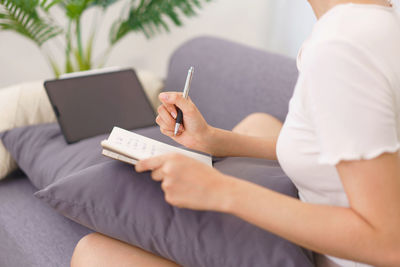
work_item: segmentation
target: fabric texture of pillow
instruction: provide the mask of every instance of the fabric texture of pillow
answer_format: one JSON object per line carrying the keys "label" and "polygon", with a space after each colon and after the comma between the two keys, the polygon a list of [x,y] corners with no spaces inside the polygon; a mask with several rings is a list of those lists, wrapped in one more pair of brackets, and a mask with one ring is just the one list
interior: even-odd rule
{"label": "fabric texture of pillow", "polygon": [[[0,89],[0,132],[19,127],[37,124],[55,122],[56,119],[43,85],[43,81],[33,81],[35,82],[24,83]],[[163,87],[163,81],[149,71],[138,70],[137,75],[154,109],[159,105],[158,95]],[[17,168],[17,164],[0,140],[0,180]]]}
{"label": "fabric texture of pillow", "polygon": [[[6,131],[0,136],[6,148],[14,159],[18,162],[18,166],[22,169],[36,188],[41,189],[61,178],[91,166],[111,160],[101,154],[101,149],[100,142],[106,138],[108,134],[101,135],[85,139],[72,144],[67,144],[57,123],[51,123],[21,127]],[[162,135],[157,127],[151,127],[134,131],[140,134],[166,142],[173,143],[174,141],[167,137]]]}
{"label": "fabric texture of pillow", "polygon": [[[6,132],[1,136],[4,143],[21,168],[36,187],[41,190],[35,195],[47,202],[62,214],[89,228],[115,238],[119,239],[175,261],[185,266],[313,266],[305,250],[285,240],[231,215],[213,212],[201,212],[175,208],[165,202],[160,185],[152,180],[148,173],[138,174],[131,165],[124,164],[101,155],[100,143],[107,135],[101,135],[68,145],[65,141],[57,123],[20,127]],[[214,166],[222,172],[254,182],[280,192],[296,197],[297,193],[294,186],[283,172],[276,161],[238,158],[228,158],[217,161]],[[171,144],[175,142],[161,134],[157,126],[136,130],[134,132]]]}
{"label": "fabric texture of pillow", "polygon": [[[231,215],[222,213],[198,211],[177,208],[166,203],[159,183],[153,181],[148,173],[135,173],[133,166],[116,161],[112,161],[92,166],[65,178],[60,179],[34,195],[45,201],[65,216],[96,231],[140,247],[146,250],[171,260],[183,266],[286,266],[313,266],[312,262],[305,251],[300,247]],[[228,158],[215,163],[214,167],[224,172],[292,196],[298,195],[296,189],[280,168],[278,162],[265,160],[238,158]]]}

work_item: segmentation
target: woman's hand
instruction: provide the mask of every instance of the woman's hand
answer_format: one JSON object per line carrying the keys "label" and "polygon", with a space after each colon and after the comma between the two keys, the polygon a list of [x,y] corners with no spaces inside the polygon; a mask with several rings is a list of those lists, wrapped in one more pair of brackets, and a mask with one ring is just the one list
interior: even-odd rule
{"label": "woman's hand", "polygon": [[[170,137],[177,142],[189,148],[207,153],[211,152],[210,151],[208,140],[210,140],[211,131],[212,127],[209,126],[197,108],[191,100],[183,98],[182,93],[176,92],[164,92],[159,95],[159,98],[162,103],[158,108],[158,115],[155,122],[160,126],[161,133]],[[181,123],[177,136],[174,136],[175,121],[177,114],[176,106],[180,108],[183,114],[184,127]]]}
{"label": "woman's hand", "polygon": [[196,160],[180,154],[167,154],[139,161],[135,166],[137,172],[152,171],[151,175],[153,180],[161,182],[161,186],[165,194],[166,201],[172,205],[179,207],[200,210],[226,211],[229,204],[229,195],[228,190],[232,190],[232,186],[236,179],[230,178],[209,166]]}

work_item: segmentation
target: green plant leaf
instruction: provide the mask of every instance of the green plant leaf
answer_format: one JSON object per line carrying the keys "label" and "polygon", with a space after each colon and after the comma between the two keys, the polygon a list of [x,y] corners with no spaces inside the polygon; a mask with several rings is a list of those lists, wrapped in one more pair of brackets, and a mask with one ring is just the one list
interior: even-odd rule
{"label": "green plant leaf", "polygon": [[[141,32],[148,38],[150,38],[158,32],[165,31],[169,32],[169,27],[166,18],[169,18],[172,23],[177,26],[182,26],[182,22],[179,14],[182,14],[188,17],[196,15],[195,9],[201,7],[201,0],[140,0],[139,4],[137,0],[131,0],[131,6],[128,17],[120,19],[113,23],[110,33],[110,43],[113,45],[120,40],[127,34],[132,31],[137,32]],[[203,2],[209,2],[212,0],[203,0]]]}
{"label": "green plant leaf", "polygon": [[66,12],[67,17],[72,20],[76,20],[80,18],[82,14],[86,9],[87,8],[90,1],[91,0],[67,0],[62,2],[62,6],[63,6]]}
{"label": "green plant leaf", "polygon": [[[49,21],[39,16],[36,10],[39,4],[39,1],[7,0],[0,0],[0,29],[5,30],[12,30],[32,40],[40,47],[44,43],[62,32],[61,28]],[[30,4],[26,2],[31,2]]]}
{"label": "green plant leaf", "polygon": [[119,0],[94,0],[92,4],[92,5],[96,6],[100,6],[105,9],[118,1]]}
{"label": "green plant leaf", "polygon": [[83,12],[87,10],[89,8],[95,6],[100,6],[105,9],[111,5],[118,1],[119,0],[65,0],[63,1],[59,1],[57,2],[61,2],[61,6],[63,6],[66,12],[67,17],[73,20],[77,20],[78,19],[82,16]]}
{"label": "green plant leaf", "polygon": [[[40,46],[49,40],[62,33],[65,35],[65,69],[66,73],[78,70],[86,70],[92,67],[92,51],[96,27],[94,26],[88,39],[84,38],[81,26],[81,18],[84,12],[90,8],[95,7],[103,8],[103,15],[105,10],[119,0],[0,0],[0,30],[8,30],[16,32],[30,39]],[[142,32],[148,39],[161,32],[168,32],[171,25],[182,26],[182,21],[181,17],[188,17],[196,15],[196,11],[202,7],[202,3],[212,1],[210,0],[125,0],[129,5],[122,11],[127,16],[121,16],[118,20],[114,22],[110,31],[110,45],[106,52],[102,57],[102,64],[104,64],[111,51],[113,46],[130,32]],[[62,28],[55,24],[51,17],[50,10],[53,6],[58,6],[64,9],[68,22],[68,27],[64,32]],[[53,58],[47,57],[50,63],[56,76],[60,75],[61,71]],[[84,47],[83,40],[89,40]]]}
{"label": "green plant leaf", "polygon": [[70,59],[67,59],[65,69],[66,73],[70,73],[75,71],[71,61]]}
{"label": "green plant leaf", "polygon": [[86,54],[85,59],[86,64],[88,65],[89,69],[91,68],[92,52],[93,44],[95,36],[94,32],[93,32],[90,37],[87,43],[85,54]]}
{"label": "green plant leaf", "polygon": [[60,3],[61,2],[63,1],[61,0],[54,0],[50,1],[46,0],[42,0],[40,3],[41,8],[46,12],[47,12],[54,6]]}
{"label": "green plant leaf", "polygon": [[58,65],[55,60],[51,59],[53,58],[48,57],[48,60],[52,68],[54,74],[56,78],[59,78],[60,74],[61,76],[61,71]]}
{"label": "green plant leaf", "polygon": [[85,58],[82,58],[80,53],[79,53],[78,49],[75,49],[74,51],[75,59],[78,64],[79,71],[83,71],[88,70],[90,69],[90,65],[86,63]]}
{"label": "green plant leaf", "polygon": [[30,13],[33,17],[37,18],[38,16],[36,8],[37,8],[39,4],[39,0],[16,0],[12,1],[2,0],[4,1],[0,1],[1,4],[6,5],[12,5],[21,9],[27,13]]}

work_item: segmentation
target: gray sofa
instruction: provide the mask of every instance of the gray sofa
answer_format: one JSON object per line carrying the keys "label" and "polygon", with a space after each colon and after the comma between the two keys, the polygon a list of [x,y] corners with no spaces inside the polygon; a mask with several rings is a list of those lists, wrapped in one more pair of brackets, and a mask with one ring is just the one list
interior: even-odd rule
{"label": "gray sofa", "polygon": [[[194,65],[196,69],[191,96],[210,124],[221,128],[230,129],[247,115],[253,112],[267,112],[284,122],[287,113],[289,100],[292,95],[297,76],[297,71],[294,60],[212,37],[202,37],[191,40],[180,47],[171,55],[165,90],[170,91],[180,90],[185,78],[185,74],[189,66]],[[0,182],[0,266],[4,267],[27,266],[68,266],[74,247],[80,238],[92,231],[74,222],[59,214],[40,200],[32,196],[36,189],[22,171],[17,171],[4,180]],[[196,99],[205,99],[205,95],[207,100],[196,103]],[[229,110],[229,117],[225,115]]]}

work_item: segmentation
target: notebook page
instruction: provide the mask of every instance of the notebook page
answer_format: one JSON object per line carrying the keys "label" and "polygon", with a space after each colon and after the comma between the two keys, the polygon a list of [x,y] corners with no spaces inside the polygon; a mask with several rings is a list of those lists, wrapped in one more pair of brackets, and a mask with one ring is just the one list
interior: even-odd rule
{"label": "notebook page", "polygon": [[118,153],[110,151],[111,150],[103,149],[102,152],[103,155],[111,158],[114,159],[130,164],[135,165],[137,162],[137,160],[133,159]]}
{"label": "notebook page", "polygon": [[127,156],[134,159],[143,159],[151,157],[168,153],[180,153],[198,160],[211,166],[212,164],[211,157],[172,146],[158,141],[123,129],[118,127],[114,127],[108,139],[102,142],[102,146],[105,148],[113,151]]}

